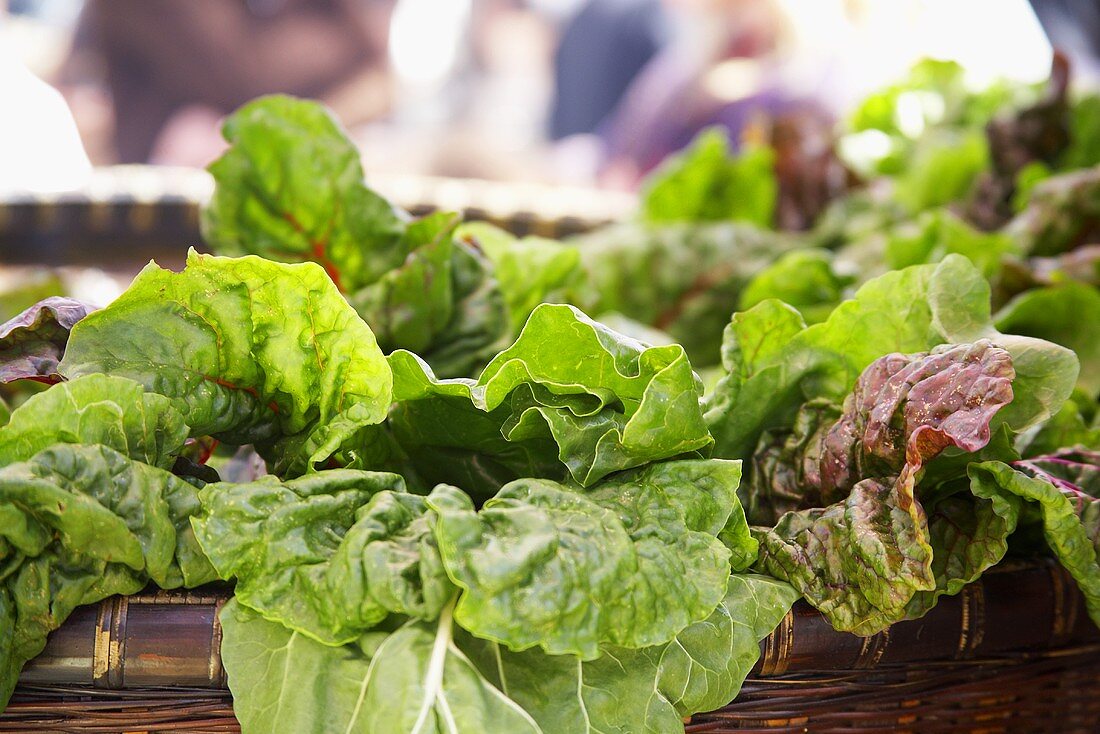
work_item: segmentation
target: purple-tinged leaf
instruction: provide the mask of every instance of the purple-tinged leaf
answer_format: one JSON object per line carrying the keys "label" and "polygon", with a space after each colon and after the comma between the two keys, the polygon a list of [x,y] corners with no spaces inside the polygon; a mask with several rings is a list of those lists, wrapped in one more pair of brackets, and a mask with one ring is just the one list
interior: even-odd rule
{"label": "purple-tinged leaf", "polygon": [[63,356],[69,333],[73,326],[96,308],[78,300],[62,297],[51,297],[41,301],[0,326],[0,383],[7,383],[20,379],[28,379],[50,384],[62,381],[56,367]]}

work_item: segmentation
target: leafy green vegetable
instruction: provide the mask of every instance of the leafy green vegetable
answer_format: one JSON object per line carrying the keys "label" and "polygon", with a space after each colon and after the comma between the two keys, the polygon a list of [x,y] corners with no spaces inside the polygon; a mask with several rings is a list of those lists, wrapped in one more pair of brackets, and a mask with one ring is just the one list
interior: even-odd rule
{"label": "leafy green vegetable", "polygon": [[[603,658],[583,663],[571,656],[548,656],[533,650],[515,654],[493,642],[473,638],[455,625],[448,606],[437,623],[393,620],[344,647],[328,647],[265,619],[233,600],[222,610],[223,655],[235,701],[235,710],[244,732],[369,732],[395,729],[426,733],[495,731],[582,734],[616,730],[682,733],[683,717],[720,706],[734,697],[759,655],[759,642],[781,620],[797,596],[789,586],[763,576],[732,576],[724,600],[708,619],[685,628],[671,644],[641,650],[609,649]],[[272,671],[270,676],[256,677],[256,670]]]}
{"label": "leafy green vegetable", "polygon": [[58,627],[78,605],[93,603],[110,595],[135,593],[151,580],[164,589],[202,584],[213,579],[215,574],[196,543],[188,519],[199,508],[195,488],[166,472],[130,459],[105,446],[58,445],[38,453],[26,461],[9,464],[0,469],[0,616],[0,624],[11,633],[0,647],[0,705],[6,705],[22,665],[43,650],[47,634]]}
{"label": "leafy green vegetable", "polygon": [[785,252],[795,248],[800,242],[787,236],[736,223],[701,224],[668,224],[658,227],[629,223],[601,229],[570,241],[579,249],[581,274],[576,283],[565,291],[569,302],[598,317],[607,312],[615,312],[669,334],[686,349],[696,367],[714,364],[719,359],[720,332],[740,302],[742,292],[753,277]]}
{"label": "leafy green vegetable", "polygon": [[508,315],[490,264],[478,253],[451,238],[458,216],[441,212],[416,221],[365,186],[358,150],[322,105],[285,96],[269,96],[247,104],[227,119],[223,132],[231,147],[209,167],[216,183],[213,199],[203,213],[203,235],[217,253],[228,255],[256,254],[282,262],[316,261],[376,333],[384,351],[402,348],[418,351],[443,375],[467,375],[491,356],[507,338]]}
{"label": "leafy green vegetable", "polygon": [[1082,364],[1077,385],[1093,396],[1100,394],[1100,289],[1090,285],[1070,281],[1059,285],[1031,290],[1019,295],[996,314],[996,327],[1003,331],[1045,339],[1073,350]]}
{"label": "leafy green vegetable", "polygon": [[820,249],[806,249],[789,252],[761,271],[748,283],[741,295],[740,310],[747,310],[767,299],[777,299],[798,309],[807,323],[816,323],[824,320],[836,305],[843,300],[845,288],[855,279],[839,272],[829,251]]}
{"label": "leafy green vegetable", "polygon": [[575,247],[545,238],[533,236],[518,238],[503,230],[484,222],[469,222],[459,226],[455,234],[456,239],[468,242],[480,249],[491,262],[502,293],[509,309],[512,332],[518,334],[534,309],[551,295],[566,286],[575,276],[581,255]]}
{"label": "leafy green vegetable", "polygon": [[[1003,514],[1021,515],[1024,503],[1033,504],[1040,511],[1043,534],[1050,548],[1077,583],[1085,598],[1091,618],[1100,626],[1100,501],[1097,494],[1100,489],[1100,456],[1093,453],[1078,455],[1071,453],[1015,463],[1016,468],[999,462],[974,463],[969,470],[974,494],[1005,506]],[[1077,471],[1066,479],[1067,469]]]}
{"label": "leafy green vegetable", "polygon": [[[496,491],[495,480],[544,475],[518,472],[546,464],[548,440],[557,445],[557,457],[575,481],[586,486],[615,471],[706,449],[711,443],[699,403],[701,386],[680,346],[648,347],[614,332],[569,306],[544,304],[535,309],[515,343],[495,357],[476,380],[437,380],[425,364],[410,353],[398,352],[391,356],[398,407],[391,419],[397,439],[413,460],[426,460],[440,447],[454,460],[477,463],[478,468],[456,469],[470,479],[481,473],[482,480],[471,491]],[[487,470],[481,469],[482,455],[487,453],[493,465]],[[498,437],[524,446],[510,449]],[[452,422],[439,423],[448,414]]]}
{"label": "leafy green vegetable", "polygon": [[96,444],[108,447],[138,461],[169,470],[188,435],[188,428],[171,400],[160,395],[145,392],[142,385],[126,378],[92,374],[56,386],[29,399],[12,413],[8,424],[0,429],[0,466],[29,459],[42,450],[59,443]]}
{"label": "leafy green vegetable", "polygon": [[884,255],[887,266],[894,270],[918,264],[939,262],[949,254],[955,253],[966,256],[988,278],[994,276],[1000,267],[1002,258],[1016,252],[1017,243],[1009,236],[999,232],[985,233],[974,228],[948,210],[938,209],[926,213],[908,226],[896,229],[889,236]]}
{"label": "leafy green vegetable", "polygon": [[634,648],[666,643],[685,627],[706,617],[723,597],[730,566],[730,551],[716,537],[734,517],[727,540],[736,548],[743,566],[756,554],[735,495],[741,469],[737,462],[705,461],[657,465],[615,478],[584,493],[546,480],[526,479],[508,484],[478,512],[465,494],[445,486],[437,487],[427,500],[437,516],[435,531],[445,567],[453,580],[464,590],[455,612],[458,623],[477,636],[501,642],[518,651],[538,645],[551,655],[574,654],[592,661],[603,643]]}
{"label": "leafy green vegetable", "polygon": [[237,577],[236,598],[263,616],[326,644],[335,645],[350,643],[393,612],[433,620],[453,592],[428,531],[427,509],[422,497],[404,494],[404,482],[399,475],[348,470],[331,470],[284,482],[269,476],[248,484],[211,484],[202,491],[203,515],[192,521],[199,541],[221,578]]}
{"label": "leafy green vegetable", "polygon": [[47,383],[58,382],[57,366],[63,355],[69,332],[76,323],[94,309],[88,305],[73,299],[58,297],[51,297],[39,302],[0,326],[0,384],[20,379],[29,379]]}
{"label": "leafy green vegetable", "polygon": [[641,209],[643,219],[652,223],[683,222],[742,221],[766,228],[772,226],[778,195],[778,184],[774,172],[775,153],[767,147],[750,148],[735,156],[731,155],[727,135],[721,128],[709,128],[698,135],[690,146],[664,163],[646,182]]}
{"label": "leafy green vegetable", "polygon": [[[933,573],[935,557],[926,515],[915,495],[916,478],[923,466],[949,447],[974,452],[988,445],[993,417],[1012,400],[1013,367],[1007,353],[986,341],[927,354],[889,355],[873,362],[863,373],[838,416],[810,403],[811,416],[793,435],[796,440],[779,448],[777,460],[768,461],[770,446],[756,453],[761,470],[753,475],[755,491],[806,508],[784,514],[774,529],[757,531],[762,546],[758,568],[790,582],[839,629],[869,635],[904,617],[916,593],[941,590],[955,594],[961,586]],[[942,527],[951,517],[941,513],[936,540],[962,528]],[[936,564],[943,570],[958,565],[947,555]],[[954,545],[940,545],[944,551],[958,551]]]}
{"label": "leafy green vegetable", "polygon": [[73,330],[59,371],[68,379],[99,372],[127,377],[172,400],[195,436],[212,435],[236,444],[253,443],[284,472],[302,473],[330,456],[360,427],[382,421],[390,403],[392,377],[370,330],[340,296],[322,270],[314,264],[281,265],[253,257],[234,259],[201,255],[191,251],[186,270],[177,274],[149,264],[116,302],[82,320]]}
{"label": "leafy green vegetable", "polygon": [[1054,415],[1071,392],[1078,370],[1074,353],[1055,345],[1030,338],[998,334],[991,324],[988,284],[968,260],[953,254],[937,264],[915,266],[885,274],[862,285],[853,298],[837,307],[826,321],[806,328],[796,311],[779,303],[765,302],[734,317],[724,336],[723,361],[727,373],[708,400],[706,419],[715,438],[715,456],[731,458],[748,458],[764,431],[792,426],[799,406],[817,397],[838,401],[851,389],[857,375],[872,361],[888,353],[924,351],[944,343],[965,343],[987,338],[1010,353],[1016,373],[1013,402],[1001,416],[1016,430],[1023,430]]}

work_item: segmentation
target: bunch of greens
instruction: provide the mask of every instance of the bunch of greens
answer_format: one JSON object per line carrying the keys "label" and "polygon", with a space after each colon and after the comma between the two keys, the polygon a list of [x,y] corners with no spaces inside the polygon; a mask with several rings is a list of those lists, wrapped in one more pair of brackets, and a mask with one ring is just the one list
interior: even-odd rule
{"label": "bunch of greens", "polygon": [[[20,669],[76,606],[155,584],[165,589],[235,579],[237,596],[224,613],[223,655],[245,731],[483,731],[486,727],[520,731],[682,730],[684,718],[732,700],[759,653],[759,642],[786,613],[798,594],[782,581],[746,572],[757,550],[737,497],[741,462],[703,458],[713,442],[703,421],[699,384],[680,346],[648,348],[565,306],[537,306],[514,344],[493,357],[478,379],[438,379],[418,356],[398,349],[387,361],[366,325],[320,266],[192,254],[180,274],[149,265],[118,301],[68,322],[41,305],[19,319],[23,343],[51,344],[62,358],[50,367],[58,382],[17,410],[0,432],[0,615],[13,634],[0,649],[1,699],[9,697]],[[225,482],[193,449],[212,441],[253,446],[272,473],[246,482]],[[409,487],[405,477],[371,462],[380,457],[408,468],[409,483],[437,473],[454,482]]]}
{"label": "bunch of greens", "polygon": [[[236,598],[223,610],[223,660],[245,732],[516,732],[682,731],[686,717],[728,704],[759,656],[759,644],[801,595],[838,629],[866,635],[922,614],[1013,552],[1054,554],[1075,578],[1100,624],[1100,340],[1095,247],[1096,171],[1068,174],[1025,187],[1018,216],[987,232],[968,219],[959,185],[934,205],[921,199],[916,152],[875,165],[895,178],[889,202],[868,191],[851,193],[807,235],[771,232],[783,188],[775,153],[759,147],[732,157],[724,138],[709,132],[647,185],[640,219],[566,243],[511,235],[443,212],[415,220],[366,187],[355,148],[321,106],[276,96],[248,104],[225,124],[230,148],[212,167],[217,187],[202,224],[217,257],[192,253],[180,274],[149,265],[118,300],[101,310],[49,298],[0,327],[0,379],[53,384],[11,413],[0,430],[0,627],[0,705],[7,700],[22,665],[76,606],[152,584],[167,588],[233,580]],[[861,126],[931,148],[930,160],[955,161],[956,149],[916,139],[895,114],[937,89],[945,126],[970,136],[1006,106],[1076,114],[1033,89],[965,93],[952,67],[928,65],[917,89],[894,89],[856,113]],[[1088,161],[1086,132],[1057,161]],[[692,370],[721,362],[710,382]],[[861,213],[837,228],[837,211]]]}

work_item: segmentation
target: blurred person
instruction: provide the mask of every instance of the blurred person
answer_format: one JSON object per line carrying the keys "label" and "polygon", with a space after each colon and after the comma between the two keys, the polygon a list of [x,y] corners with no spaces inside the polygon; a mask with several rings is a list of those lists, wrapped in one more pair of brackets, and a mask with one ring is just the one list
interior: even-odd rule
{"label": "blurred person", "polygon": [[558,140],[572,135],[593,133],[614,109],[639,71],[662,49],[669,37],[668,18],[660,0],[588,0],[564,24],[554,58],[554,97],[550,111],[549,134],[551,139]]}
{"label": "blurred person", "polygon": [[329,104],[344,123],[351,125],[382,115],[389,107],[388,78],[384,64],[390,2],[386,0],[88,0],[83,13],[67,80],[80,76],[79,66],[100,63],[110,92],[113,111],[113,138],[117,161],[204,165],[217,155],[222,146],[215,121],[254,97],[278,92],[319,99]]}
{"label": "blurred person", "polygon": [[676,36],[666,49],[649,63],[626,93],[621,103],[602,131],[605,160],[601,177],[606,186],[631,187],[668,155],[686,146],[701,129],[716,124],[726,127],[735,146],[758,119],[793,115],[801,118],[803,127],[817,119],[817,126],[827,130],[834,117],[817,91],[827,70],[821,65],[798,63],[786,15],[776,0],[666,0],[666,6],[676,19]]}

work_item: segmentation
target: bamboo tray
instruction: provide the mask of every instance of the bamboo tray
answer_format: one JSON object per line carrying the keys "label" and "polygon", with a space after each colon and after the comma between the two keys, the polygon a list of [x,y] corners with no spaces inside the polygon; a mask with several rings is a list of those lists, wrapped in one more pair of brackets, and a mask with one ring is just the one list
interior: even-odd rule
{"label": "bamboo tray", "polygon": [[[1053,562],[996,569],[955,597],[945,598],[923,619],[903,622],[867,639],[835,632],[816,611],[800,601],[761,645],[761,658],[736,702],[720,711],[695,717],[686,727],[691,733],[804,731],[809,732],[975,731],[988,732],[1096,732],[1100,715],[1100,635],[1085,613],[1083,599],[1064,570]],[[221,633],[216,614],[231,592],[224,586],[185,593],[150,592],[130,597],[115,597],[77,611],[50,639],[45,652],[25,668],[12,704],[0,718],[0,732],[237,732],[219,652]]]}

